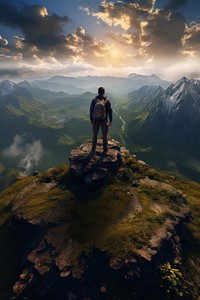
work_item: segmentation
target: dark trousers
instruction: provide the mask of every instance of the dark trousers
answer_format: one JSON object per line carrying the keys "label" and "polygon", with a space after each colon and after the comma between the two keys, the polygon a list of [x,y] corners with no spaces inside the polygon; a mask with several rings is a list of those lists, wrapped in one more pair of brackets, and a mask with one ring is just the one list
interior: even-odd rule
{"label": "dark trousers", "polygon": [[106,151],[107,151],[107,140],[108,126],[105,121],[95,121],[93,124],[93,134],[92,149],[94,150],[96,148],[97,138],[99,130],[100,126],[101,128],[103,139],[103,150]]}

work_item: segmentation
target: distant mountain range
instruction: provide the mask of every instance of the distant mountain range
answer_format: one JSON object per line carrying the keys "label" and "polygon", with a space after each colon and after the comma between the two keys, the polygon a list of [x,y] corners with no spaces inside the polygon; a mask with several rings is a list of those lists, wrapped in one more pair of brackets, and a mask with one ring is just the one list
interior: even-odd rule
{"label": "distant mountain range", "polygon": [[142,75],[136,74],[131,74],[127,77],[122,77],[100,76],[73,77],[55,76],[47,80],[43,81],[39,80],[31,82],[31,87],[38,87],[44,89],[48,89],[48,90],[57,92],[62,91],[66,92],[70,94],[81,94],[85,91],[89,91],[93,93],[96,93],[99,86],[104,86],[108,94],[111,94],[116,97],[121,97],[132,91],[137,89],[145,85],[150,85],[161,86],[165,89],[172,83],[161,79],[157,76],[153,74],[149,76]]}
{"label": "distant mountain range", "polygon": [[23,81],[17,84],[12,83],[7,80],[0,82],[1,86],[0,85],[1,95],[6,91],[6,93],[14,92],[15,90],[20,88],[28,90],[33,94],[31,95],[38,97],[49,100],[54,97],[54,99],[60,98],[66,95],[66,94],[70,95],[75,94],[79,95],[89,91],[96,94],[99,86],[104,86],[106,90],[106,93],[115,96],[124,96],[133,91],[138,89],[143,86],[147,85],[156,86],[160,86],[165,89],[170,86],[171,82],[160,79],[157,75],[153,74],[149,76],[137,74],[130,74],[129,76],[125,77],[99,76],[72,77],[59,76],[55,76],[50,78],[46,80],[37,80],[29,82],[27,81]]}
{"label": "distant mountain range", "polygon": [[41,143],[43,151],[42,163],[44,168],[60,163],[64,163],[66,154],[79,143],[91,137],[91,126],[89,120],[89,107],[99,85],[107,87],[108,95],[112,102],[114,113],[114,124],[110,133],[113,138],[118,139],[143,159],[157,168],[166,171],[172,171],[184,174],[193,179],[198,178],[200,170],[200,159],[199,155],[200,137],[199,129],[200,123],[200,82],[194,79],[190,80],[184,77],[174,84],[162,80],[155,75],[147,76],[131,74],[127,77],[99,77],[91,76],[74,78],[74,77],[55,76],[48,80],[31,82],[25,81],[16,84],[6,80],[0,83],[0,133],[1,137],[0,144],[0,162],[5,168],[19,165],[19,157],[5,157],[5,149],[13,147],[16,135],[23,139],[23,149],[28,147],[36,141]]}

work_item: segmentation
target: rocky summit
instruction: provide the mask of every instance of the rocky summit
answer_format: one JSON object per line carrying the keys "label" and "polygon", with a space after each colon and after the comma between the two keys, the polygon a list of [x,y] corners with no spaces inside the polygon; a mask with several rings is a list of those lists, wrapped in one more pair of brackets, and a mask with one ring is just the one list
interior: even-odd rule
{"label": "rocky summit", "polygon": [[[197,224],[191,218],[191,208],[195,214],[198,210],[196,202],[192,200],[193,185],[157,171],[138,159],[116,141],[110,140],[108,144],[109,148],[107,153],[102,153],[102,141],[98,140],[96,151],[91,154],[91,140],[73,150],[69,158],[70,164],[63,166],[56,166],[34,176],[20,178],[17,182],[0,194],[0,231],[4,246],[1,251],[0,269],[4,268],[4,273],[8,277],[2,276],[1,282],[3,299],[7,300],[13,297],[17,299],[45,300],[84,299],[149,299],[179,299],[179,295],[184,292],[184,285],[179,268],[184,264],[182,246],[186,240],[189,245],[193,241],[182,224],[191,223],[194,237]],[[180,281],[181,285],[175,288],[163,279],[175,266],[177,271],[175,280]]]}
{"label": "rocky summit", "polygon": [[108,142],[108,150],[105,154],[102,149],[103,149],[102,141],[99,139],[97,143],[96,151],[91,151],[92,147],[92,140],[71,151],[71,154],[69,158],[70,164],[70,176],[74,177],[74,179],[84,184],[86,188],[95,188],[106,182],[110,173],[116,173],[120,168],[128,155],[129,157],[130,155],[129,151],[124,147],[120,146],[120,144],[113,139]]}

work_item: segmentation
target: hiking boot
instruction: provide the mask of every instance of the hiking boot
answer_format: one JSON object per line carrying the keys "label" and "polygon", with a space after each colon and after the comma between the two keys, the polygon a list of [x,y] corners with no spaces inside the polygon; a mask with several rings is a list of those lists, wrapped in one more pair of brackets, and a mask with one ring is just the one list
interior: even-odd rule
{"label": "hiking boot", "polygon": [[88,160],[90,160],[93,156],[95,152],[95,149],[92,148],[87,157]]}
{"label": "hiking boot", "polygon": [[96,150],[95,148],[91,148],[90,155],[94,155],[94,154]]}

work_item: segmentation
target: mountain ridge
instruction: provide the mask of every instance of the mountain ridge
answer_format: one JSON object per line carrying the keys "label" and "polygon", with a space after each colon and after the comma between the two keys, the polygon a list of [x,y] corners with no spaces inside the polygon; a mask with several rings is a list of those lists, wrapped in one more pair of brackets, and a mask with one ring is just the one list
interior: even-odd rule
{"label": "mountain ridge", "polygon": [[[107,92],[116,96],[121,96],[126,94],[131,91],[139,88],[144,85],[150,84],[155,85],[160,85],[164,88],[168,87],[172,83],[165,80],[160,79],[160,78],[153,74],[154,75],[147,76],[143,75],[139,75],[132,77],[127,76],[127,77],[102,76],[80,76],[76,77],[56,76],[52,77],[45,81],[34,81],[31,83],[35,86],[43,87],[44,89],[46,83],[48,83],[48,86],[53,91],[53,85],[57,83],[56,92],[60,88],[64,89],[64,91],[67,91],[65,85],[69,84],[77,87],[77,88],[96,93],[98,86],[105,86]],[[79,93],[78,89],[76,93]]]}
{"label": "mountain ridge", "polygon": [[[151,112],[148,117],[146,121],[148,127],[151,123],[151,130],[155,135],[159,135],[159,132],[163,132],[166,138],[166,143],[169,144],[175,142],[177,140],[181,141],[186,144],[190,143],[192,148],[193,146],[199,147],[200,137],[197,130],[195,130],[200,124],[200,80],[190,80],[183,76],[176,84],[172,85],[165,91],[160,99],[159,103],[156,110]],[[157,130],[158,126],[160,131]],[[195,138],[191,137],[195,135]],[[182,143],[179,145],[182,146]]]}
{"label": "mountain ridge", "polygon": [[172,164],[174,172],[180,173],[194,180],[198,181],[199,177],[199,171],[198,166],[200,157],[199,157],[200,135],[198,129],[200,125],[200,81],[196,79],[189,79],[183,76],[178,81],[156,95],[150,94],[158,88],[150,87],[142,88],[129,94],[125,101],[119,106],[123,120],[127,123],[124,132],[124,138],[129,148],[135,150],[145,160],[155,167],[159,169],[172,171]]}

